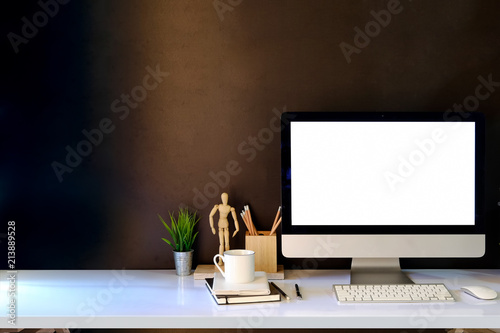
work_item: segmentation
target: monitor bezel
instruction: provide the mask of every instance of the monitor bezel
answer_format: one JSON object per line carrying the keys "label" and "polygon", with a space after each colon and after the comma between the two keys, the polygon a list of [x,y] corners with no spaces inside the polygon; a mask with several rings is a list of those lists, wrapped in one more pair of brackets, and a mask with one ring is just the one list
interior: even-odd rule
{"label": "monitor bezel", "polygon": [[[484,217],[484,175],[485,163],[484,159],[485,151],[485,121],[484,116],[481,112],[459,113],[447,111],[445,112],[286,112],[282,114],[281,151],[281,184],[282,220],[282,234],[298,235],[302,234],[317,235],[367,234],[392,235],[402,234],[407,235],[453,234],[461,235],[466,234],[485,234]],[[339,225],[335,226],[313,225],[292,225],[291,216],[291,182],[286,175],[291,168],[290,153],[290,131],[292,122],[307,122],[309,121],[364,122],[368,121],[411,122],[417,121],[422,122],[428,121],[441,122],[474,122],[476,126],[475,183],[475,221],[474,225],[463,226],[459,225],[442,225],[432,226],[428,225],[410,226],[400,225],[382,226],[357,226]]]}

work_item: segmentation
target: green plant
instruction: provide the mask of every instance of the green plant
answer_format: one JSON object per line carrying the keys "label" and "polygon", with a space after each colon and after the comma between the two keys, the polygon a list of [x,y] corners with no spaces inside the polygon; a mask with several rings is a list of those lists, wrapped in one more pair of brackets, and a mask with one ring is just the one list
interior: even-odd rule
{"label": "green plant", "polygon": [[196,216],[196,212],[190,214],[189,209],[185,208],[179,210],[177,221],[173,213],[169,212],[171,222],[171,226],[168,225],[158,213],[158,216],[166,228],[172,238],[172,242],[165,238],[161,238],[172,247],[174,251],[183,252],[191,250],[195,239],[199,232],[194,233],[194,228],[199,220]]}

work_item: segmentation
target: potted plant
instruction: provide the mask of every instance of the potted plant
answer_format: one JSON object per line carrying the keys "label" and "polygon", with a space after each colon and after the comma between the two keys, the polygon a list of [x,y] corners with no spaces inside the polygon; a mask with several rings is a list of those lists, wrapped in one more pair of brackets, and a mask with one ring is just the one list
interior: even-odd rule
{"label": "potted plant", "polygon": [[171,223],[170,227],[158,213],[159,220],[161,220],[171,237],[171,241],[165,238],[162,238],[165,242],[169,244],[173,249],[175,264],[177,275],[183,276],[190,275],[191,271],[193,253],[194,251],[192,247],[195,239],[198,234],[194,229],[195,226],[199,220],[196,216],[196,212],[192,213],[187,208],[179,209],[177,221],[173,213],[169,212]]}

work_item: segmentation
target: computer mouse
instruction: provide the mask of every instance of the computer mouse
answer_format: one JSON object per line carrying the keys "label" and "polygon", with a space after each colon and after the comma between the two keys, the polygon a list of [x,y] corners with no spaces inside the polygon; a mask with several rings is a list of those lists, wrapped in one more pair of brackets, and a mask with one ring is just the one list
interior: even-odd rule
{"label": "computer mouse", "polygon": [[496,298],[498,293],[494,290],[488,287],[484,286],[465,286],[461,288],[464,292],[470,295],[479,299],[488,300],[492,300]]}

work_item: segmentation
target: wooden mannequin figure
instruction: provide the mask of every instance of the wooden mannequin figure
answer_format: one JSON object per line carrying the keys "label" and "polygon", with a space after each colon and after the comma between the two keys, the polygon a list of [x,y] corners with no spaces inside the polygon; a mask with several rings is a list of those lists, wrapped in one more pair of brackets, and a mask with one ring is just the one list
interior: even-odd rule
{"label": "wooden mannequin figure", "polygon": [[[235,226],[235,230],[232,236],[233,237],[238,233],[239,229],[239,225],[236,213],[235,208],[228,205],[228,193],[221,193],[222,204],[215,205],[211,212],[209,216],[209,220],[211,229],[214,235],[217,233],[214,227],[214,222],[213,218],[217,211],[219,211],[218,231],[219,235],[219,254],[223,255],[224,251],[230,250],[229,239],[229,225],[228,216],[230,212],[234,221]],[[218,260],[219,265],[224,265],[221,259]]]}

